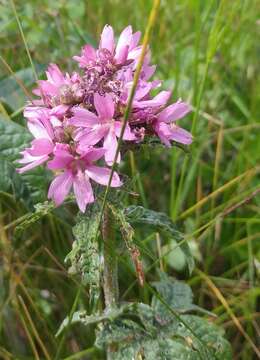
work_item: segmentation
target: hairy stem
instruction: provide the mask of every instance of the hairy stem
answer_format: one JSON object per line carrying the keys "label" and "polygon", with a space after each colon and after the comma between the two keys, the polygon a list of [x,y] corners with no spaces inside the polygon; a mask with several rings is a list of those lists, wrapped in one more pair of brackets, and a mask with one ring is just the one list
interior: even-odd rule
{"label": "hairy stem", "polygon": [[[119,291],[118,286],[118,267],[116,249],[116,245],[115,234],[113,226],[113,219],[109,210],[107,206],[104,211],[103,219],[102,224],[102,234],[104,245],[104,262],[103,283],[103,287],[105,302],[106,309],[116,306],[118,299],[118,295]],[[114,349],[113,345],[108,345],[106,350],[107,356],[107,360],[112,360],[115,349]]]}
{"label": "hairy stem", "polygon": [[118,270],[116,248],[116,243],[114,230],[113,225],[113,220],[108,208],[106,208],[104,212],[103,220],[102,225],[102,235],[104,243],[104,263],[103,286],[105,300],[105,304],[107,308],[115,306],[118,300]]}

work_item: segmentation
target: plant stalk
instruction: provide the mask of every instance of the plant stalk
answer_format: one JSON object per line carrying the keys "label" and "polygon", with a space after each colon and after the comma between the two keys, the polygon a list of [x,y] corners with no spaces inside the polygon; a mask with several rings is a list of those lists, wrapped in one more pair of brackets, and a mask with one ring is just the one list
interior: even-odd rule
{"label": "plant stalk", "polygon": [[106,308],[115,307],[118,301],[118,267],[116,249],[116,244],[115,235],[112,216],[108,208],[108,207],[105,208],[102,224],[102,234],[104,245],[104,261],[103,284],[103,288]]}
{"label": "plant stalk", "polygon": [[[104,246],[104,259],[103,282],[103,288],[104,294],[105,304],[106,310],[117,306],[119,290],[118,285],[118,264],[117,259],[116,246],[115,233],[113,225],[113,219],[108,207],[105,207],[102,223],[102,234]],[[107,360],[112,360],[115,350],[113,344],[108,344],[106,350],[107,356]]]}

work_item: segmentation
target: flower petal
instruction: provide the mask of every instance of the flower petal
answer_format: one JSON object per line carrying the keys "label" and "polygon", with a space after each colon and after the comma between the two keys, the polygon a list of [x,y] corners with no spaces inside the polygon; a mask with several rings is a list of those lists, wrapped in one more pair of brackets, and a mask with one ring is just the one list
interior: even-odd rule
{"label": "flower petal", "polygon": [[169,99],[171,95],[171,92],[169,91],[161,91],[160,93],[156,95],[153,99],[149,100],[139,101],[134,101],[134,107],[138,108],[153,107],[160,107],[165,105]]}
{"label": "flower petal", "polygon": [[104,136],[104,134],[108,131],[102,126],[98,126],[96,127],[91,129],[87,129],[79,132],[75,137],[75,141],[79,141],[79,147],[82,149],[87,146],[87,147],[90,146],[97,144]]}
{"label": "flower petal", "polygon": [[110,120],[113,118],[114,112],[114,104],[113,99],[111,95],[107,94],[104,96],[102,96],[97,93],[95,93],[94,96],[94,103],[95,107],[100,119],[103,120]]}
{"label": "flower petal", "polygon": [[158,122],[155,127],[155,131],[159,137],[162,142],[168,147],[172,146],[171,145],[170,141],[171,135],[170,126],[167,124],[163,122]]}
{"label": "flower petal", "polygon": [[86,206],[89,203],[93,203],[94,199],[92,188],[90,182],[82,172],[78,172],[78,173],[75,178],[74,176],[73,184],[73,188],[78,206],[81,211],[81,212],[85,212]]}
{"label": "flower petal", "polygon": [[82,158],[88,162],[90,163],[98,160],[103,157],[106,151],[104,148],[89,148],[86,152],[82,154]]}
{"label": "flower petal", "polygon": [[[92,165],[89,165],[86,170],[86,174],[92,179],[96,182],[102,185],[106,186],[108,183],[111,172],[111,169],[104,167],[100,167]],[[117,173],[115,171],[113,174],[111,185],[111,187],[118,187],[122,185],[122,183]]]}
{"label": "flower petal", "polygon": [[56,64],[50,64],[47,69],[46,73],[48,80],[49,81],[59,86],[60,84],[61,86],[64,82],[64,76],[59,68]]}
{"label": "flower petal", "polygon": [[29,161],[29,158],[25,156],[24,159],[19,160],[18,162],[21,163],[27,163],[27,165],[18,169],[17,168],[17,172],[21,174],[36,167],[40,165],[49,159],[48,155],[43,155],[45,156],[35,157],[31,157]]}
{"label": "flower petal", "polygon": [[120,63],[124,62],[127,58],[128,52],[129,47],[132,41],[132,28],[130,25],[124,29],[121,33],[119,37],[118,42],[116,47],[115,56],[115,57],[119,64]]}
{"label": "flower petal", "polygon": [[[116,150],[118,145],[116,135],[113,128],[111,127],[108,133],[105,137],[104,141],[104,145],[103,145],[106,150],[105,156],[105,160],[107,164],[111,166],[113,163],[115,158]],[[117,159],[117,163],[120,163],[121,159],[120,153],[119,152]]]}
{"label": "flower petal", "polygon": [[115,44],[114,43],[114,35],[113,28],[109,25],[105,25],[105,26],[102,32],[101,37],[99,48],[100,49],[104,48],[110,51],[111,55],[113,53]]}
{"label": "flower petal", "polygon": [[171,140],[173,140],[180,143],[187,145],[191,144],[193,139],[191,133],[184,129],[180,127],[177,126],[172,129],[171,138]]}
{"label": "flower petal", "polygon": [[61,204],[69,193],[73,182],[73,177],[71,172],[69,171],[65,171],[64,173],[55,177],[53,181],[51,182],[48,193],[48,198],[52,198],[57,206]]}
{"label": "flower petal", "polygon": [[99,123],[99,119],[98,118],[95,114],[91,112],[86,109],[79,107],[74,107],[72,112],[74,116],[69,120],[69,124],[71,125],[84,127],[88,127],[91,125],[95,125]]}
{"label": "flower petal", "polygon": [[185,116],[185,115],[191,111],[191,110],[190,106],[187,103],[180,101],[177,102],[168,106],[163,110],[159,113],[159,115],[158,120],[161,121],[166,122],[175,121]]}
{"label": "flower petal", "polygon": [[27,150],[30,155],[34,156],[38,156],[47,155],[51,153],[54,147],[53,143],[48,139],[36,139],[32,141],[32,146],[31,148]]}
{"label": "flower petal", "polygon": [[175,141],[186,145],[191,144],[192,140],[192,136],[189,132],[184,129],[179,127],[174,124],[169,125],[169,124],[162,122],[160,122],[156,124],[155,129],[156,133],[157,133],[161,140],[166,146],[170,146],[170,140],[174,140]]}
{"label": "flower petal", "polygon": [[[131,141],[136,140],[136,139],[135,135],[131,132],[131,129],[129,125],[127,123],[125,129],[123,136],[123,140],[126,140]],[[115,133],[117,137],[120,137],[121,130],[122,126],[122,122],[118,121],[115,121],[114,124]]]}

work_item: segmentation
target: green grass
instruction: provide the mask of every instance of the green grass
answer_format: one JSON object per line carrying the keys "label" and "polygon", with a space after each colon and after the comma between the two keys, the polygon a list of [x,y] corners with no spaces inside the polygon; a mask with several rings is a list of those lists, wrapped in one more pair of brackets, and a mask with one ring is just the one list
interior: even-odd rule
{"label": "green grass", "polygon": [[[165,85],[173,88],[173,101],[181,97],[192,104],[194,110],[182,124],[193,132],[195,138],[189,155],[177,148],[169,149],[159,148],[128,155],[121,169],[136,179],[134,188],[141,196],[125,199],[129,204],[138,203],[166,213],[176,221],[197,255],[197,270],[188,280],[192,286],[198,303],[217,314],[217,323],[224,327],[234,350],[234,359],[250,360],[256,357],[251,342],[259,346],[259,307],[260,213],[259,178],[260,166],[260,121],[259,44],[259,2],[255,0],[177,0],[162,1],[151,40],[152,60],[158,65],[156,77],[166,80]],[[1,242],[0,301],[0,357],[7,359],[19,359],[55,358],[61,339],[55,337],[58,326],[71,309],[76,297],[79,280],[68,275],[63,261],[71,247],[72,239],[71,228],[75,211],[73,206],[65,207],[47,216],[40,222],[27,229],[21,239],[13,235],[15,222],[28,211],[23,204],[8,193],[1,192],[0,231]],[[34,81],[34,68],[40,78],[48,62],[58,62],[64,70],[76,69],[72,56],[79,53],[82,45],[87,42],[96,43],[103,24],[110,23],[118,33],[129,24],[144,33],[152,3],[150,0],[124,1],[37,1],[16,2],[17,17],[11,2],[4,0],[0,5],[0,85],[1,114],[5,117],[23,125],[22,108]],[[62,359],[99,359],[103,356],[93,349],[94,332],[78,326],[69,328],[60,355]],[[142,289],[137,285],[134,272],[126,254],[120,264],[120,293],[124,300],[137,299],[146,303],[150,296],[147,288]],[[148,281],[156,279],[156,271],[151,267],[158,257],[156,233],[145,239],[141,231],[135,237],[142,250],[145,269],[152,268],[146,275]],[[181,279],[188,276],[180,269],[176,269],[175,261],[168,261],[163,257],[161,264],[167,272]],[[88,294],[84,288],[79,299],[79,306],[88,306]],[[160,247],[169,244],[172,239],[162,238]]]}

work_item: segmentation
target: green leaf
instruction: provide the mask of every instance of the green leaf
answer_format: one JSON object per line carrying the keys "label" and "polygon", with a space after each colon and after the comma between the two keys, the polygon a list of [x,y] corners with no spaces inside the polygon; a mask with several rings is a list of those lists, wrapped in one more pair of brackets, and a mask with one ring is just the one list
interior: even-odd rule
{"label": "green leaf", "polygon": [[15,199],[25,199],[29,197],[30,195],[29,189],[27,185],[19,175],[16,171],[16,170],[12,163],[0,157],[0,171],[1,175],[0,180],[0,192],[14,195]]}
{"label": "green leaf", "polygon": [[181,315],[181,319],[191,328],[196,335],[196,337],[192,334],[190,330],[181,323],[178,323],[176,330],[176,324],[174,321],[168,328],[168,325],[165,329],[168,333],[175,332],[177,336],[179,336],[189,343],[189,344],[195,352],[203,354],[203,358],[211,360],[212,359],[227,360],[232,359],[231,352],[231,348],[229,343],[224,337],[224,331],[220,328],[206,319],[193,315]]}
{"label": "green leaf", "polygon": [[174,359],[211,360],[215,359],[220,360],[232,360],[230,344],[223,338],[222,333],[216,326],[203,319],[196,316],[186,315],[181,315],[182,319],[191,327],[201,341],[198,341],[196,337],[181,323],[176,322],[173,318],[170,325],[166,326],[155,325],[153,332],[148,331],[139,324],[129,319],[116,319],[115,321],[106,323],[97,334],[95,345],[100,348],[104,347],[108,345],[113,345],[115,352],[113,359],[122,360],[136,358],[141,354],[148,359],[159,359],[163,360],[168,359]]}
{"label": "green leaf", "polygon": [[[31,67],[16,71],[15,76],[11,75],[5,78],[0,81],[0,101],[6,103],[11,109],[16,110],[24,106],[25,103],[28,99],[18,83],[17,84],[16,77],[20,80],[26,88],[31,86],[35,81],[34,75]],[[44,66],[42,65],[36,65],[36,69],[37,73],[43,72]]]}
{"label": "green leaf", "polygon": [[34,202],[45,200],[44,199],[46,195],[46,190],[49,178],[49,172],[43,168],[38,168],[21,175],[16,174],[16,160],[21,157],[19,152],[30,145],[31,136],[26,128],[4,118],[0,116],[0,169],[2,169],[2,176],[0,182],[0,191],[10,193],[15,196],[15,198],[23,200],[26,205],[31,207]]}
{"label": "green leaf", "polygon": [[79,213],[76,220],[76,224],[73,229],[73,232],[75,239],[73,243],[71,252],[66,257],[65,262],[70,262],[71,265],[69,269],[69,273],[74,274],[80,274],[84,285],[90,285],[90,290],[93,299],[97,299],[99,293],[100,279],[100,258],[97,238],[98,240],[99,228],[99,206],[97,202],[94,204],[89,206],[85,214]]}
{"label": "green leaf", "polygon": [[20,151],[24,149],[27,145],[28,146],[32,137],[29,132],[26,128],[4,118],[0,116],[0,151],[1,157],[8,161],[12,162],[16,160],[20,157]]}
{"label": "green leaf", "polygon": [[59,336],[64,329],[69,325],[77,323],[81,323],[87,326],[88,325],[95,324],[108,320],[112,321],[116,319],[122,315],[124,313],[132,309],[133,304],[126,303],[119,307],[115,308],[110,308],[103,313],[102,314],[98,313],[91,315],[87,315],[87,311],[76,311],[73,315],[71,319],[71,321],[69,321],[69,316],[66,317],[63,321],[58,330],[55,336]]}
{"label": "green leaf", "polygon": [[194,260],[192,256],[188,245],[184,238],[183,234],[176,229],[176,225],[172,221],[166,214],[148,209],[141,206],[136,206],[132,205],[125,209],[124,213],[127,220],[130,224],[146,224],[160,231],[164,231],[168,233],[178,244],[178,245],[185,255],[186,260],[190,275],[194,268]]}
{"label": "green leaf", "polygon": [[[113,359],[122,360],[129,359],[137,359],[139,354],[146,359],[177,360],[185,359],[198,360],[231,360],[232,357],[230,344],[223,338],[224,332],[206,319],[193,315],[182,313],[194,310],[193,295],[189,286],[183,283],[167,277],[168,275],[161,273],[161,281],[154,284],[166,304],[172,307],[178,316],[174,316],[169,311],[167,314],[162,312],[164,304],[156,299],[153,299],[151,308],[149,305],[138,303],[126,306],[122,313],[118,312],[117,317],[105,320],[97,333],[96,346],[104,348],[109,344],[114,350]],[[167,315],[167,317],[162,317],[162,315]]]}
{"label": "green leaf", "polygon": [[[184,313],[194,311],[201,312],[206,314],[210,316],[215,316],[214,314],[207,311],[194,304],[193,303],[193,294],[191,289],[189,285],[181,281],[178,281],[173,278],[169,277],[165,274],[161,272],[161,281],[157,282],[153,282],[152,284],[156,289],[163,299],[169,306],[171,308],[179,313]],[[153,296],[152,301],[152,306],[157,314],[157,319],[160,315],[160,320],[165,322],[171,317],[171,313],[161,301],[155,296]]]}

